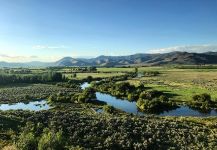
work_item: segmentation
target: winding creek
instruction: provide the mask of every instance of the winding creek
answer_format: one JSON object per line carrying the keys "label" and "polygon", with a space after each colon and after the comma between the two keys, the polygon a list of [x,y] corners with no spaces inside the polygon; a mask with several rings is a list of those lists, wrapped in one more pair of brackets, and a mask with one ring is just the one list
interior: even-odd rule
{"label": "winding creek", "polygon": [[[107,104],[126,112],[135,114],[140,115],[145,115],[145,113],[141,112],[137,109],[136,102],[131,102],[127,100],[123,99],[119,99],[109,94],[102,93],[100,92],[96,92],[96,96],[98,100],[102,101],[107,103]],[[20,103],[6,104],[0,104],[0,110],[6,111],[7,110],[20,110],[18,109],[24,110],[39,111],[43,110],[47,110],[51,108],[47,102],[46,100],[36,100],[28,103],[24,103],[18,102]],[[180,106],[179,108],[168,111],[165,111],[157,115],[162,116],[191,116],[202,117],[217,116],[217,110],[211,110],[211,111],[207,113],[203,113],[193,109],[187,106]],[[86,82],[81,85],[82,90],[83,89],[84,89],[90,86],[91,85]]]}
{"label": "winding creek", "polygon": [[[131,102],[127,100],[121,99],[119,99],[109,94],[105,94],[100,92],[96,92],[96,96],[98,100],[106,102],[107,104],[124,111],[126,112],[135,114],[139,115],[143,115],[146,113],[141,112],[137,109],[136,102]],[[217,116],[217,111],[215,110],[211,110],[211,111],[207,113],[203,113],[193,109],[187,106],[180,106],[180,107],[173,110],[167,111],[165,111],[159,114],[159,116],[193,116],[202,117]],[[91,85],[86,82],[80,86],[82,87],[80,88],[84,89],[90,86]]]}

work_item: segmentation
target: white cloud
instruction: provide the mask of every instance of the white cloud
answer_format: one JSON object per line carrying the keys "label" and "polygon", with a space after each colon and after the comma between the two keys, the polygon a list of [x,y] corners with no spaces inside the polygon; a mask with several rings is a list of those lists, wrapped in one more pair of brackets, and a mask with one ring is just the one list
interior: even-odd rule
{"label": "white cloud", "polygon": [[41,50],[42,49],[46,49],[44,50],[49,49],[63,49],[67,48],[67,47],[63,45],[59,46],[55,46],[41,45],[35,45],[31,48]]}
{"label": "white cloud", "polygon": [[13,55],[0,54],[0,60],[5,61],[15,62],[18,61],[23,61],[34,60],[40,58],[37,56],[13,56],[15,55],[11,56]]}
{"label": "white cloud", "polygon": [[190,45],[188,46],[178,46],[166,48],[154,49],[147,51],[150,53],[165,53],[177,51],[185,52],[189,52],[200,53],[212,51],[213,52],[217,52],[217,45]]}
{"label": "white cloud", "polygon": [[26,62],[37,61],[48,62],[52,62],[60,59],[64,56],[33,56],[35,55],[31,56],[24,56],[12,55],[8,55],[0,53],[0,61],[13,62]]}

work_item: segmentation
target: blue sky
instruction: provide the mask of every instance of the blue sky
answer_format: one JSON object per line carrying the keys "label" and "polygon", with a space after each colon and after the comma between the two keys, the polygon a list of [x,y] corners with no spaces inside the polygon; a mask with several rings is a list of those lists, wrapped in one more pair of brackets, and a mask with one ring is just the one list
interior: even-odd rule
{"label": "blue sky", "polygon": [[9,61],[23,61],[38,60],[49,61],[58,59],[64,56],[81,57],[92,57],[100,55],[125,55],[137,53],[162,52],[171,50],[171,47],[177,49],[177,47],[196,46],[201,50],[200,46],[205,47],[209,46],[217,48],[217,0],[0,0],[0,60]]}

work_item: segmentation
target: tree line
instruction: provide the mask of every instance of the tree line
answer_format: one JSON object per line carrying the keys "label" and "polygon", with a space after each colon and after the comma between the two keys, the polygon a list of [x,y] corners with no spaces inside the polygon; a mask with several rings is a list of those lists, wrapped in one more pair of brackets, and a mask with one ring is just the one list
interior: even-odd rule
{"label": "tree line", "polygon": [[10,84],[19,83],[36,83],[53,82],[57,82],[64,81],[65,79],[65,78],[61,73],[57,72],[46,72],[48,73],[37,74],[25,75],[9,74],[0,74],[0,85]]}

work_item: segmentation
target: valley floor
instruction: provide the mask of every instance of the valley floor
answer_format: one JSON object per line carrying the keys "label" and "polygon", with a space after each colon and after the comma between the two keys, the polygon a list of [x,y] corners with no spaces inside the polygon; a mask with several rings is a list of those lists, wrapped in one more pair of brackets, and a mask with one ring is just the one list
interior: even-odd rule
{"label": "valley floor", "polygon": [[[169,95],[169,101],[181,104],[191,102],[194,95],[206,93],[211,96],[212,103],[212,107],[217,107],[214,105],[217,101],[217,69],[204,69],[206,68],[188,69],[179,68],[168,66],[162,67],[139,67],[137,70],[135,67],[127,68],[99,68],[93,71],[78,71],[71,68],[58,68],[54,71],[61,72],[64,76],[64,81],[35,83],[19,83],[1,84],[0,89],[0,105],[5,103],[10,104],[20,102],[27,103],[31,101],[43,99],[51,106],[50,109],[40,111],[14,110],[0,111],[0,149],[6,150],[8,149],[17,150],[46,150],[51,147],[55,150],[64,149],[68,150],[85,149],[136,149],[134,150],[151,149],[156,150],[160,149],[164,150],[183,149],[204,149],[217,150],[217,117],[175,117],[169,116],[161,117],[153,114],[137,115],[124,112],[97,100],[94,94],[94,90],[98,91],[101,89],[91,89],[98,87],[95,85],[99,81],[103,81],[99,87],[104,87],[111,94],[118,94],[123,97],[125,96],[120,89],[114,92],[114,89],[119,87],[123,83],[131,83],[127,86],[135,85],[133,92],[141,90],[156,90]],[[47,71],[44,69],[33,69],[29,75],[21,74],[16,74],[17,77],[30,76],[34,79],[39,75]],[[92,87],[89,89],[81,89],[81,83],[92,81]],[[139,76],[131,76],[136,71]],[[138,87],[142,85],[142,88]]]}

